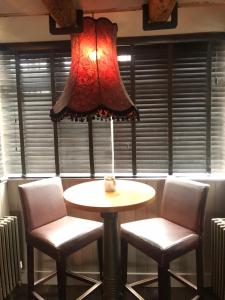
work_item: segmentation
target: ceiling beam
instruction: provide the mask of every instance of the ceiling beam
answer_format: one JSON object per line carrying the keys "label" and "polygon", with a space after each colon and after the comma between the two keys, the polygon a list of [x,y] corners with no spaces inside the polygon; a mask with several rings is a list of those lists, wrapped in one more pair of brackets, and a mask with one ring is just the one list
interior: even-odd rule
{"label": "ceiling beam", "polygon": [[148,3],[148,9],[149,21],[153,23],[156,22],[166,22],[169,18],[170,17],[176,3],[176,0],[149,0]]}
{"label": "ceiling beam", "polygon": [[[83,11],[85,15],[86,14],[91,14],[96,13],[94,14],[101,13],[106,13],[117,12],[136,11],[142,10],[142,6],[131,6],[127,8],[121,8],[123,9],[117,8],[96,9],[93,11],[94,10],[89,10],[87,9]],[[187,3],[178,2],[178,7],[180,8],[203,7],[224,7],[225,5],[225,4],[224,0],[220,0],[222,1],[214,3],[204,2],[198,2],[194,1]]]}
{"label": "ceiling beam", "polygon": [[70,27],[76,25],[76,17],[77,19],[76,9],[74,5],[72,0],[42,0],[48,11],[51,16],[60,27]]}
{"label": "ceiling beam", "polygon": [[[217,2],[204,2],[198,1],[184,2],[178,1],[178,7],[181,8],[203,7],[225,7],[225,1],[223,0],[217,0]],[[119,12],[134,11],[142,10],[142,8],[139,4],[138,6],[134,6],[123,9],[117,8],[110,8],[91,10],[87,10],[89,9],[84,10],[84,14],[103,13]],[[17,17],[32,16],[47,15],[48,13],[41,12],[39,13],[35,12],[35,13],[30,12],[28,13],[19,13],[15,12],[1,13],[0,11],[0,17]],[[74,12],[75,10],[77,8],[74,8]],[[75,21],[76,19],[76,14],[75,16]],[[46,0],[41,0],[44,1],[48,1]],[[74,17],[70,18],[73,19],[73,18]],[[63,0],[59,1],[60,2]]]}

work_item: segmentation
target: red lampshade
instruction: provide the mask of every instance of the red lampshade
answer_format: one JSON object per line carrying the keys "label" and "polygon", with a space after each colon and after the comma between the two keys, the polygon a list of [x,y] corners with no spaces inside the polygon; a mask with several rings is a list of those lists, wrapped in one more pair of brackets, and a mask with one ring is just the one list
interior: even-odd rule
{"label": "red lampshade", "polygon": [[78,34],[73,34],[71,39],[72,55],[72,59],[70,75],[65,87],[64,91],[54,106],[50,113],[52,121],[59,121],[65,117],[69,117],[75,120],[83,120],[89,117],[96,117],[102,119],[111,117],[118,120],[127,119],[138,119],[138,113],[133,103],[127,93],[122,82],[120,75],[117,59],[116,43],[117,25],[105,18],[100,18],[96,20],[90,17],[84,17],[84,28],[82,33]]}

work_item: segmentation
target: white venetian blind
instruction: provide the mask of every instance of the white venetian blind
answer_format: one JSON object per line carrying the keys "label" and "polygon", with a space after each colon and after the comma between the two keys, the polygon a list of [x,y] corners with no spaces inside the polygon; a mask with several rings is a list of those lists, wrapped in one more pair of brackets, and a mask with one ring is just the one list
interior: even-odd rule
{"label": "white venetian blind", "polygon": [[[3,146],[2,137],[3,132],[1,127],[0,128],[0,181],[1,179],[4,175],[4,165],[3,152],[3,148],[2,150]],[[0,127],[1,125],[2,127],[2,122],[0,118]],[[0,112],[1,114],[1,110]]]}
{"label": "white venetian blind", "polygon": [[49,55],[44,53],[36,54],[24,54],[19,56],[19,64],[20,92],[22,104],[23,131],[24,139],[26,170],[26,174],[39,173],[55,173],[54,147],[53,128],[52,123],[49,117],[49,111],[51,107],[52,100],[51,91],[51,82],[50,59]]}
{"label": "white venetian blind", "polygon": [[6,175],[16,174],[18,175],[22,173],[21,166],[20,140],[19,129],[18,108],[17,99],[16,69],[15,60],[15,56],[10,54],[0,53],[0,84],[1,118],[1,126],[2,146],[1,148],[3,160]]}
{"label": "white venetian blind", "polygon": [[207,43],[185,43],[175,45],[173,46],[173,65],[172,92],[173,100],[172,108],[173,142],[173,172],[178,173],[189,173],[193,172],[198,173],[206,173],[206,142],[207,120]]}
{"label": "white venetian blind", "polygon": [[225,172],[225,41],[214,44],[212,51],[212,77],[211,104],[211,157],[211,164],[212,172]]}
{"label": "white venetian blind", "polygon": [[[4,167],[3,163],[2,148],[2,144],[1,142],[0,149],[0,178],[2,178],[4,174]],[[0,131],[0,134],[2,134],[2,131]]]}

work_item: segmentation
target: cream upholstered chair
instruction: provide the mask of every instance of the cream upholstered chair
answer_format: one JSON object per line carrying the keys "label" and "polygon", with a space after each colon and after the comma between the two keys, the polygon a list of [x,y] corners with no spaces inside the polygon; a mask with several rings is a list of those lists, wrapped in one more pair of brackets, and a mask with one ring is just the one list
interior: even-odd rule
{"label": "cream upholstered chair", "polygon": [[[154,282],[158,280],[158,284],[159,300],[170,300],[170,275],[174,278],[195,290],[199,298],[203,299],[203,268],[202,245],[203,226],[205,207],[208,189],[208,185],[188,180],[184,180],[176,178],[168,178],[165,183],[160,210],[160,217],[132,222],[121,225],[122,251],[122,256],[123,266],[122,270],[124,283],[126,283],[127,277],[127,259],[128,243],[138,249],[157,262],[158,266],[158,278],[143,280],[139,282],[128,284],[126,286],[130,292],[134,294],[138,299],[142,299],[133,289],[139,285],[143,285]],[[170,262],[192,250],[196,250],[197,286],[194,285],[176,274],[169,269]]]}
{"label": "cream upholstered chair", "polygon": [[[63,189],[60,177],[54,177],[20,185],[19,190],[23,209],[26,233],[27,251],[28,292],[28,299],[42,299],[35,290],[35,286],[49,279],[57,273],[58,287],[58,296],[60,300],[66,300],[66,274],[93,284],[95,288],[99,286],[100,282],[94,279],[89,279],[83,276],[78,276],[66,271],[66,257],[94,241],[98,241],[100,268],[100,273],[102,274],[102,262],[101,258],[102,244],[102,223],[73,217],[67,215],[66,208],[63,197]],[[34,283],[34,248],[38,249],[53,258],[56,262],[56,267],[57,271],[50,275]],[[93,287],[86,292],[84,296],[78,299],[82,299],[93,290]]]}

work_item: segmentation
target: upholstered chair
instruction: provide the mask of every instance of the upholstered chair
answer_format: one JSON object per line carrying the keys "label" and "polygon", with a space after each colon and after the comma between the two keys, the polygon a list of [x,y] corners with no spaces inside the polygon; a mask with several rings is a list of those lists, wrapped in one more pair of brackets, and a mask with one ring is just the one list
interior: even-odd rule
{"label": "upholstered chair", "polygon": [[[206,199],[207,199],[208,185],[194,181],[175,178],[171,176],[166,180],[160,205],[160,216],[155,218],[151,218],[132,222],[121,225],[122,253],[122,257],[123,265],[122,270],[124,284],[127,280],[127,259],[128,243],[153,259],[158,265],[158,278],[142,280],[139,282],[126,284],[127,289],[139,299],[144,299],[135,291],[135,287],[158,281],[159,300],[170,300],[170,276],[190,287],[196,292],[197,298],[203,299],[203,262],[202,249],[203,227]],[[196,252],[197,286],[170,270],[170,263],[175,259],[193,250]]]}
{"label": "upholstered chair", "polygon": [[[66,258],[73,253],[93,242],[97,240],[98,244],[100,265],[100,274],[102,271],[101,255],[102,243],[102,223],[94,221],[68,216],[63,196],[63,189],[60,177],[53,177],[55,178],[44,179],[20,185],[19,188],[24,217],[26,235],[27,249],[27,264],[28,286],[28,299],[44,299],[39,295],[35,289],[36,286],[51,278],[57,273],[58,291],[58,299],[62,300],[66,300],[66,275],[80,279],[94,285],[82,296],[78,299],[83,299],[93,290],[100,285],[100,281],[83,276],[79,277],[73,273],[66,270]],[[35,282],[34,279],[34,248],[43,252],[55,260],[56,264],[56,272]]]}

